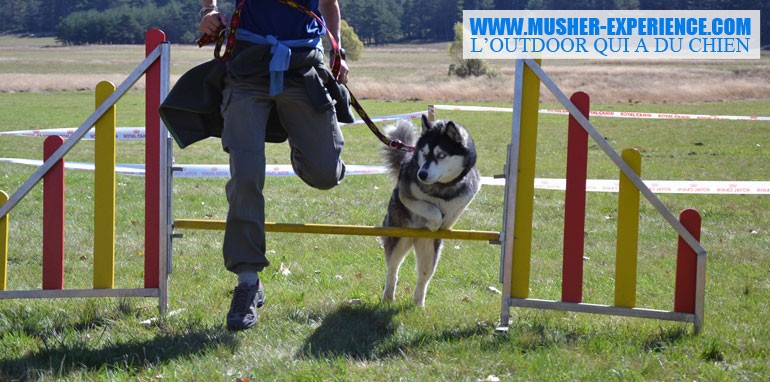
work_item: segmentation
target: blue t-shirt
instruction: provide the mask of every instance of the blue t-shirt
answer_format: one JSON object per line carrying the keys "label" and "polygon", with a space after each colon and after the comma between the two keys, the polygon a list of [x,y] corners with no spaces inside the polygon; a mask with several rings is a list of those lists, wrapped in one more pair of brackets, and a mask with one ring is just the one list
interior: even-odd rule
{"label": "blue t-shirt", "polygon": [[[272,35],[281,40],[291,40],[317,37],[325,34],[325,29],[311,16],[300,10],[274,0],[247,0],[242,11],[239,27],[262,36]],[[305,7],[320,17],[319,0],[293,0],[297,3]],[[236,4],[241,0],[236,0]]]}

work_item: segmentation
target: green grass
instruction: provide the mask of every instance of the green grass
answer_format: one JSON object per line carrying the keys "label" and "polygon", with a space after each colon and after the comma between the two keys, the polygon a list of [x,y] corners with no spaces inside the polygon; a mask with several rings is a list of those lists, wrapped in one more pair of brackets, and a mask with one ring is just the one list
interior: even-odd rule
{"label": "green grass", "polygon": [[[411,306],[414,260],[409,256],[403,266],[395,305],[380,303],[385,269],[380,246],[372,237],[281,234],[267,234],[270,265],[262,274],[268,298],[257,327],[244,333],[226,333],[223,323],[235,277],[221,266],[222,232],[188,231],[174,242],[169,311],[183,310],[145,325],[140,322],[158,316],[156,299],[0,300],[0,380],[237,380],[447,380],[475,381],[493,375],[506,380],[761,380],[770,374],[770,306],[770,197],[761,196],[659,194],[660,199],[675,213],[691,206],[703,214],[703,244],[708,252],[705,325],[701,334],[693,337],[691,325],[661,321],[513,308],[508,334],[494,334],[500,315],[500,296],[487,288],[499,288],[499,246],[475,242],[448,241],[422,310]],[[595,118],[595,124],[616,150],[636,146],[643,154],[642,178],[668,180],[767,180],[770,151],[766,122],[624,120]],[[351,176],[330,192],[313,190],[296,178],[268,178],[266,189],[268,221],[377,225],[381,221],[392,186],[385,176]],[[672,309],[676,235],[649,204],[642,201],[637,305],[643,308]],[[0,130],[79,126],[93,108],[92,92],[0,94]],[[617,194],[592,193],[588,197],[585,300],[592,303],[612,304]],[[67,171],[66,288],[90,288],[93,256],[93,173]],[[531,297],[559,299],[564,193],[537,190],[535,204]],[[116,288],[142,287],[143,241],[143,178],[118,175]],[[12,212],[8,281],[9,289],[39,289],[41,284],[41,190],[40,185]],[[511,114],[438,111],[438,118],[457,120],[470,128],[479,151],[479,169],[485,177],[502,173],[511,125]],[[173,212],[175,218],[223,219],[226,213],[223,179],[176,179]],[[540,115],[536,177],[565,176],[566,116]],[[769,100],[671,105],[595,104],[592,110],[664,111],[703,114],[770,115]],[[463,229],[500,230],[502,218],[503,188],[485,186],[455,227]],[[344,159],[351,164],[378,164],[380,144],[365,126],[346,126]],[[175,151],[176,163],[226,163],[227,158],[216,139]],[[1,137],[0,157],[40,158],[41,138]],[[118,126],[143,125],[143,92],[131,91],[118,105]],[[426,110],[428,102],[362,101],[371,116]],[[35,169],[30,167],[0,163],[0,189],[12,193]],[[589,155],[589,178],[617,179],[618,171],[593,143]],[[141,163],[145,152],[139,142],[119,142],[118,163]],[[66,160],[93,161],[93,142],[80,142]],[[288,163],[287,145],[269,145],[268,163]],[[467,102],[462,104],[505,106],[511,104]],[[281,274],[281,263],[292,273]]]}

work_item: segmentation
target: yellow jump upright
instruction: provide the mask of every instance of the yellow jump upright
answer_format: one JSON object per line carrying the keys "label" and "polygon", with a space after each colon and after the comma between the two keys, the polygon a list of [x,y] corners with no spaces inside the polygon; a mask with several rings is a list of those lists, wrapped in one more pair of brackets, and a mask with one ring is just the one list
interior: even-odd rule
{"label": "yellow jump upright", "polygon": [[[94,263],[93,288],[114,288],[115,213],[116,201],[116,177],[115,173],[116,159],[116,108],[114,104],[95,124],[96,135],[95,144],[95,168],[94,207]],[[101,81],[96,88],[96,108],[116,90],[115,85],[108,81]]]}
{"label": "yellow jump upright", "polygon": [[[619,306],[633,308],[636,304],[636,291],[638,247],[640,192],[628,177],[621,171],[619,186],[617,228],[615,287],[614,302],[615,306]],[[637,174],[641,174],[641,157],[639,151],[632,149],[627,149],[622,152],[622,158],[633,170]]]}
{"label": "yellow jump upright", "polygon": [[534,205],[534,186],[539,104],[540,80],[534,72],[528,66],[524,65],[521,106],[520,139],[518,162],[518,179],[517,183],[515,217],[512,265],[511,298],[527,298],[529,294],[533,213]]}
{"label": "yellow jump upright", "polygon": [[[10,214],[8,214],[0,218],[0,291],[5,291],[7,288],[7,272],[8,250],[8,234]],[[0,190],[0,206],[8,201],[8,195],[4,192]]]}

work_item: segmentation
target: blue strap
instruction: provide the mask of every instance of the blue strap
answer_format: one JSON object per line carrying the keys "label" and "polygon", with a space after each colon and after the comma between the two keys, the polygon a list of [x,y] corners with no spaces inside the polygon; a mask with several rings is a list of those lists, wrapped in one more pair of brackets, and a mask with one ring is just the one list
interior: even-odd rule
{"label": "blue strap", "polygon": [[238,39],[257,44],[264,45],[271,45],[271,51],[272,57],[269,64],[270,76],[270,96],[274,96],[279,94],[283,91],[284,83],[284,74],[289,68],[291,57],[291,48],[302,47],[308,47],[322,49],[321,41],[321,37],[293,40],[279,40],[274,36],[270,35],[266,36],[259,35],[243,29],[239,29],[237,33]]}
{"label": "blue strap", "polygon": [[288,70],[291,57],[291,50],[287,45],[283,44],[272,35],[268,35],[267,40],[271,47],[272,58],[269,64],[270,76],[270,96],[274,96],[281,93],[283,89],[284,77],[285,70]]}

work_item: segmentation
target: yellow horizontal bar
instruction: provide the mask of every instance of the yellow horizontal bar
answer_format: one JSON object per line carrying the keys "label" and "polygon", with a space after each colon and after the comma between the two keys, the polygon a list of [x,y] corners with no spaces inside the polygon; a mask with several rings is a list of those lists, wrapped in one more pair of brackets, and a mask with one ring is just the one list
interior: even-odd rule
{"label": "yellow horizontal bar", "polygon": [[[478,240],[495,242],[499,241],[500,232],[488,231],[456,230],[439,230],[435,232],[425,229],[367,226],[320,224],[301,224],[265,222],[265,232],[296,233],[329,234],[344,235],[373,236],[413,237],[467,240]],[[225,230],[225,221],[217,220],[178,219],[174,221],[174,229]]]}

